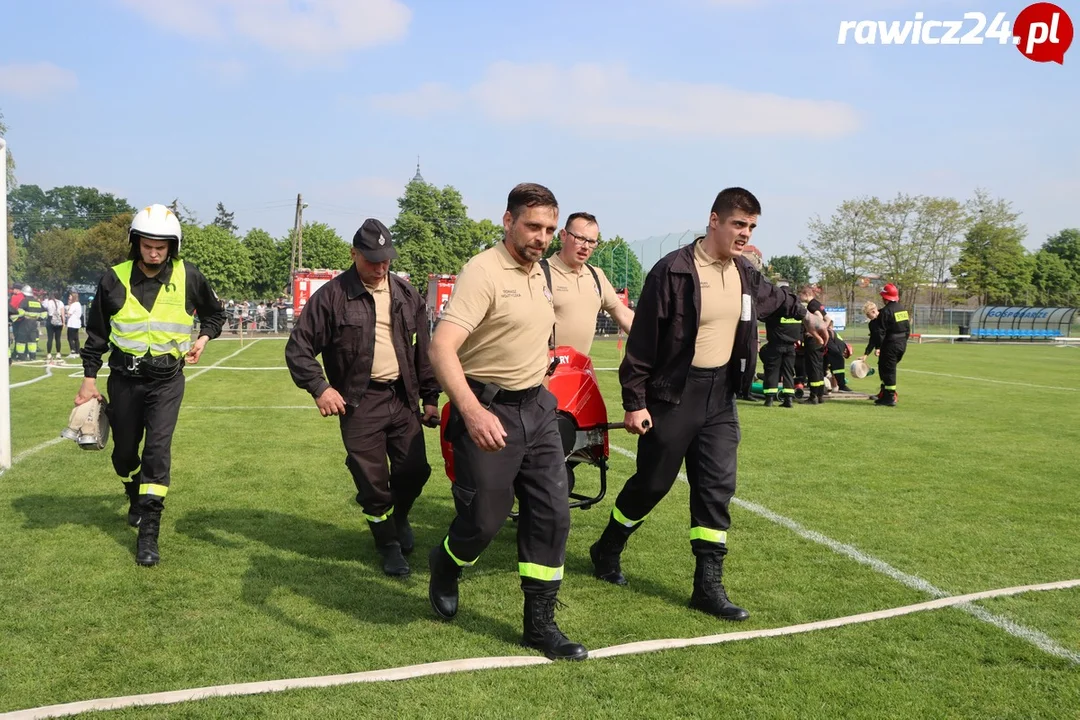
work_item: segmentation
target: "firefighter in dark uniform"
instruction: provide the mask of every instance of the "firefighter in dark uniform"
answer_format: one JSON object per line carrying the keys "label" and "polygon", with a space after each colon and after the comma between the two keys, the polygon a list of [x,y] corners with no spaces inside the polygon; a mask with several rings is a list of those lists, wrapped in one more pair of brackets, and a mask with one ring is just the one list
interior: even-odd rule
{"label": "firefighter in dark uniform", "polygon": [[885,285],[880,294],[886,304],[870,322],[870,339],[864,354],[860,359],[864,360],[875,348],[879,349],[878,371],[881,377],[881,390],[875,401],[875,405],[896,406],[897,368],[905,353],[911,328],[909,312],[899,304],[899,292],[895,285],[890,283]]}
{"label": "firefighter in dark uniform", "polygon": [[[759,351],[764,366],[763,389],[766,407],[773,405],[779,394],[783,394],[782,407],[793,408],[795,363],[795,344],[803,335],[801,318],[784,316],[783,311],[777,311],[765,318],[767,344]],[[781,379],[783,384],[781,390],[780,383]]]}
{"label": "firefighter in dark uniform", "polygon": [[832,319],[828,320],[829,340],[826,346],[826,364],[837,384],[837,392],[853,392],[846,382],[846,359],[851,355],[850,348],[836,331]]}
{"label": "firefighter in dark uniform", "polygon": [[[812,405],[822,403],[824,399],[824,379],[825,347],[828,339],[822,341],[810,333],[804,333],[802,338],[803,364],[809,390],[807,403]],[[814,287],[807,285],[800,289],[799,298],[806,306],[807,313],[816,315],[824,322],[825,311],[822,305],[814,296]]]}
{"label": "firefighter in dark uniform", "polygon": [[36,360],[39,331],[38,322],[47,318],[47,312],[41,302],[34,298],[32,288],[28,285],[22,288],[23,298],[17,307],[14,319],[14,352],[13,357],[17,360]]}
{"label": "firefighter in dark uniform", "polygon": [[618,585],[626,584],[619,559],[628,539],[671,488],[685,459],[690,491],[690,545],[696,560],[691,607],[726,620],[745,620],[750,614],[730,601],[721,580],[730,523],[729,502],[736,489],[736,456],[741,434],[734,397],[752,384],[756,366],[757,320],[774,314],[803,319],[806,329],[826,341],[825,324],[819,316],[808,312],[789,289],[771,284],[739,254],[756,227],[760,202],[744,188],[729,188],[720,192],[713,203],[705,238],[666,255],[650,270],[642,290],[620,373],[626,429],[639,436],[635,472],[618,495],[608,525],[590,551],[596,577]]}
{"label": "firefighter in dark uniform", "polygon": [[[217,337],[227,316],[206,278],[196,267],[179,258],[182,230],[178,219],[165,205],[155,204],[137,212],[129,229],[130,259],[111,268],[100,280],[86,319],[87,340],[81,352],[85,377],[75,399],[76,406],[100,395],[95,382],[104,352],[109,351],[108,412],[114,446],[111,462],[124,483],[129,500],[128,524],[139,527],[135,561],[140,565],[156,565],[159,561],[158,540],[161,514],[170,484],[171,444],[184,391],[183,365],[197,363],[208,341]],[[197,311],[201,328],[195,343],[190,339]]]}
{"label": "firefighter in dark uniform", "polygon": [[[346,462],[357,490],[356,501],[368,523],[386,575],[403,576],[411,572],[404,556],[412,552],[415,539],[407,516],[430,476],[422,425],[437,422],[439,389],[428,359],[429,335],[426,301],[407,281],[389,271],[390,261],[398,257],[388,228],[376,219],[367,219],[353,237],[352,267],[318,289],[307,303],[286,345],[285,357],[295,385],[310,392],[323,417],[338,415]],[[321,353],[326,375],[316,358]]]}
{"label": "firefighter in dark uniform", "polygon": [[430,571],[429,599],[436,614],[445,620],[455,617],[458,607],[458,581],[462,568],[474,564],[505,522],[517,496],[519,503],[517,541],[520,579],[524,597],[524,646],[542,650],[549,659],[586,659],[586,648],[569,640],[554,622],[555,606],[564,571],[565,547],[570,524],[567,473],[556,413],[557,399],[543,384],[552,367],[549,341],[555,319],[552,296],[539,263],[558,228],[558,204],[550,189],[526,182],[511,190],[504,218],[505,240],[469,259],[459,275],[452,295],[435,330],[430,359],[451,404],[444,437],[452,443],[455,473],[454,494],[456,515],[443,542],[432,549],[429,557]]}

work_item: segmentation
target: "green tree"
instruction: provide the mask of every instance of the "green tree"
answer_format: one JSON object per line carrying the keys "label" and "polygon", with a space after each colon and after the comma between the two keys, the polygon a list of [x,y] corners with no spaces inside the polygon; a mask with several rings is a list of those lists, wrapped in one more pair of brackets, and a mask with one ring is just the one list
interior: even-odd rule
{"label": "green tree", "polygon": [[1076,283],[1080,285],[1080,229],[1072,228],[1063,230],[1056,235],[1049,238],[1044,242],[1042,249],[1060,257],[1070,269]]}
{"label": "green tree", "polygon": [[26,280],[49,291],[62,290],[73,280],[80,238],[85,231],[65,228],[53,228],[36,234],[32,239],[28,248],[25,273]]}
{"label": "green tree", "polygon": [[14,233],[23,243],[28,243],[36,233],[53,228],[87,229],[100,222],[108,220],[120,214],[133,212],[134,208],[124,199],[91,187],[77,186],[63,186],[44,191],[36,185],[25,185],[17,188],[10,196],[10,211],[13,217]]}
{"label": "green tree", "polygon": [[1056,253],[1043,249],[1034,254],[1031,284],[1032,288],[1032,300],[1035,305],[1047,307],[1074,307],[1080,295],[1080,285],[1066,261]]}
{"label": "green tree", "polygon": [[849,307],[855,307],[856,291],[862,279],[874,269],[874,219],[870,206],[871,200],[867,198],[844,201],[827,222],[816,216],[808,224],[810,235],[806,242],[799,242],[799,248],[824,278],[828,278],[831,286],[840,288]]}
{"label": "green tree", "polygon": [[630,297],[635,298],[639,296],[643,284],[644,276],[643,270],[640,260],[632,249],[621,236],[617,235],[610,240],[600,242],[590,259],[590,263],[602,269],[615,287],[628,289]]}
{"label": "green tree", "polygon": [[957,262],[952,267],[952,272],[959,288],[970,296],[976,296],[983,305],[1004,305],[1025,302],[1031,293],[1032,263],[1023,246],[1021,233],[1016,227],[998,226],[988,221],[978,221],[967,233]]}
{"label": "green tree", "polygon": [[456,274],[462,265],[455,266],[455,260],[451,249],[437,240],[434,228],[417,215],[402,213],[391,230],[399,256],[392,264],[393,270],[408,272],[410,276],[410,282],[422,292],[426,290],[429,274]]}
{"label": "green tree", "polygon": [[947,287],[950,269],[958,258],[964,231],[968,227],[969,221],[962,204],[953,198],[937,197],[921,197],[919,201],[918,220],[914,233],[917,241],[923,245],[926,251],[927,277],[931,280],[930,301],[932,318],[935,310],[940,311],[949,303],[950,297]]}
{"label": "green tree", "polygon": [[195,213],[192,211],[177,198],[173,198],[175,199],[167,206],[176,216],[180,220],[181,224],[199,225],[199,221]]}
{"label": "green tree", "polygon": [[[301,239],[302,256],[298,267],[313,269],[332,269],[343,270],[348,268],[352,263],[350,252],[350,244],[346,243],[332,228],[323,223],[311,222],[304,224]],[[290,231],[286,245],[291,248],[294,242],[294,232]]]}
{"label": "green tree", "polygon": [[900,194],[890,201],[882,201],[875,197],[866,202],[866,207],[871,225],[870,240],[875,269],[888,281],[899,287],[902,301],[910,303],[915,296],[920,286],[929,280],[928,246],[918,231],[921,198]]}
{"label": "green tree", "polygon": [[810,282],[810,265],[803,256],[793,255],[785,255],[771,258],[768,265],[774,278],[787,280],[792,286],[797,288]]}
{"label": "green tree", "polygon": [[252,285],[252,264],[247,250],[237,237],[217,226],[211,224],[206,226],[188,225],[183,226],[183,242],[181,250],[181,257],[195,264],[207,278],[217,293],[221,298],[242,299]]}
{"label": "green tree", "polygon": [[490,220],[475,221],[468,217],[467,210],[460,192],[451,186],[440,188],[421,180],[413,179],[406,186],[403,196],[398,199],[399,213],[391,229],[400,258],[394,265],[394,270],[408,272],[414,286],[424,291],[429,274],[456,274],[472,256],[502,240],[503,228]]}
{"label": "green tree", "polygon": [[280,296],[288,283],[288,244],[275,241],[267,231],[260,229],[251,229],[241,242],[250,256],[252,270],[251,293],[254,298],[267,298]]}
{"label": "green tree", "polygon": [[238,230],[238,226],[234,223],[234,217],[235,213],[228,212],[222,202],[219,201],[216,208],[217,212],[216,216],[212,224],[225,230],[230,233],[234,233]]}
{"label": "green tree", "polygon": [[132,213],[124,213],[97,224],[79,236],[75,261],[72,271],[74,281],[82,283],[96,283],[109,268],[129,258],[130,251],[129,230],[132,219]]}

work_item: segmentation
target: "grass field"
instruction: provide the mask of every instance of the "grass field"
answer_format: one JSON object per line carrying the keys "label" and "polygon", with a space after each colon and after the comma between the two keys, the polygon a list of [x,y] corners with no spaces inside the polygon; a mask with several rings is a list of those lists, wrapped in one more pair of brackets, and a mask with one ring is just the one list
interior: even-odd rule
{"label": "grass field", "polygon": [[[433,429],[427,433],[433,476],[413,514],[417,537],[413,576],[403,581],[383,577],[346,470],[336,420],[322,418],[284,370],[282,339],[214,342],[192,368],[173,450],[173,485],[162,520],[162,564],[149,569],[134,565],[135,531],[125,525],[126,500],[106,453],[84,452],[58,438],[79,382],[76,366],[11,391],[15,465],[0,481],[0,713],[47,704],[231,683],[357,672],[451,659],[536,654],[519,647],[521,608],[512,522],[461,581],[461,613],[452,625],[435,620],[427,603],[426,549],[441,540],[454,511]],[[620,588],[592,579],[587,550],[604,525],[615,495],[633,469],[631,435],[612,432],[612,489],[596,510],[573,510],[559,623],[571,638],[595,649],[632,641],[779,627],[923,602],[937,596],[1080,578],[1080,350],[1052,346],[912,345],[899,370],[900,406],[885,409],[854,400],[785,409],[740,402],[743,437],[726,581],[733,600],[751,610],[751,620],[734,627],[687,609],[693,565],[688,543],[687,485],[679,482],[632,540],[622,560],[630,585]],[[1080,718],[1080,588],[1027,594],[812,633],[605,659],[101,712],[103,718],[351,717],[1022,718]],[[616,372],[598,372],[612,419],[621,419]],[[595,366],[612,369],[619,361],[614,341],[596,343]],[[43,368],[14,366],[12,384],[42,376]],[[858,390],[877,391],[874,377],[852,383]],[[579,469],[579,483],[596,481]]]}

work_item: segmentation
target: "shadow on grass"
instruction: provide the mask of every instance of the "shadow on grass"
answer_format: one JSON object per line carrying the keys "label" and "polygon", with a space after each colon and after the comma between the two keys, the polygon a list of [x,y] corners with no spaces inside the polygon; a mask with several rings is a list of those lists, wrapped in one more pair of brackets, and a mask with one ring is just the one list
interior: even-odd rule
{"label": "shadow on grass", "polygon": [[12,500],[12,508],[26,518],[23,528],[30,530],[53,530],[68,524],[97,528],[113,539],[134,557],[136,531],[126,524],[128,500],[120,486],[117,493],[86,495],[27,495]]}
{"label": "shadow on grass", "polygon": [[[418,534],[416,551],[408,557],[414,573],[404,580],[385,577],[368,530],[341,528],[325,522],[274,511],[235,508],[225,510],[189,512],[176,522],[177,531],[195,539],[232,549],[250,549],[250,545],[236,535],[268,547],[304,556],[299,558],[253,553],[243,579],[242,599],[285,625],[318,637],[330,637],[328,631],[305,622],[274,604],[273,595],[279,589],[290,591],[320,605],[346,614],[361,622],[390,625],[435,618],[427,598],[427,551],[429,547]],[[463,603],[454,625],[471,632],[513,643],[520,639],[520,628],[470,610],[466,603],[467,584],[463,583]]]}
{"label": "shadow on grass", "polygon": [[[621,588],[593,576],[594,566],[588,554],[575,555],[567,554],[565,565],[566,576],[572,575],[579,582],[588,582],[601,583],[616,592],[632,592],[665,600],[677,606],[686,607],[691,595],[693,579],[692,575],[686,577],[685,590],[681,592],[663,584],[651,581],[647,569],[636,570],[631,547],[623,555],[623,572],[627,579],[627,584]],[[626,563],[629,555],[630,564]]]}

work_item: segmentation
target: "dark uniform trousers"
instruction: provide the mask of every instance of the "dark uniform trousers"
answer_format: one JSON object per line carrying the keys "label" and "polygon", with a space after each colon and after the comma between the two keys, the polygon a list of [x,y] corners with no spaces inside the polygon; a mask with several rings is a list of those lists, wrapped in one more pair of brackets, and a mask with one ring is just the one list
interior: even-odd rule
{"label": "dark uniform trousers", "polygon": [[[556,413],[557,399],[543,386],[515,392],[501,391],[487,408],[498,418],[507,434],[504,448],[495,452],[486,452],[477,446],[467,431],[463,417],[452,404],[446,433],[453,446],[455,481],[452,489],[457,513],[443,546],[459,566],[472,565],[489,544],[506,521],[516,496],[519,504],[517,536],[519,571],[523,586],[530,581],[556,586],[562,579],[566,545],[570,524],[567,473]],[[478,384],[470,381],[482,403],[484,398]]]}
{"label": "dark uniform trousers", "polygon": [[377,523],[387,520],[395,510],[407,514],[430,477],[431,467],[427,459],[425,441],[418,410],[408,406],[402,382],[388,384],[370,382],[359,407],[348,406],[346,414],[340,417],[340,430],[347,454],[345,463],[353,478],[362,512],[369,521]]}
{"label": "dark uniform trousers", "polygon": [[824,391],[824,347],[813,336],[803,336],[803,352],[804,366],[809,387],[812,394],[822,395]]}
{"label": "dark uniform trousers", "polygon": [[878,363],[878,367],[881,377],[881,382],[884,389],[890,391],[895,391],[897,383],[897,367],[906,352],[907,340],[906,335],[886,336],[881,348]]}
{"label": "dark uniform trousers", "polygon": [[763,390],[766,395],[776,395],[782,379],[784,394],[794,394],[795,352],[794,343],[770,341],[759,352],[764,366]]}
{"label": "dark uniform trousers", "polygon": [[[112,460],[115,471],[121,477],[137,483],[138,504],[144,512],[162,512],[165,496],[170,485],[171,443],[185,389],[185,378],[182,371],[178,371],[172,378],[165,380],[125,376],[113,368],[107,380],[108,401],[107,410],[114,445]],[[144,443],[140,454],[139,444]]]}
{"label": "dark uniform trousers", "polygon": [[679,404],[656,404],[648,406],[654,426],[638,439],[637,470],[628,480],[616,500],[612,516],[629,533],[635,530],[669,491],[677,477],[684,458],[690,489],[691,546],[695,555],[726,555],[726,532],[730,526],[729,504],[736,488],[737,449],[741,436],[733,388],[729,387],[727,366],[713,369],[691,368]]}

